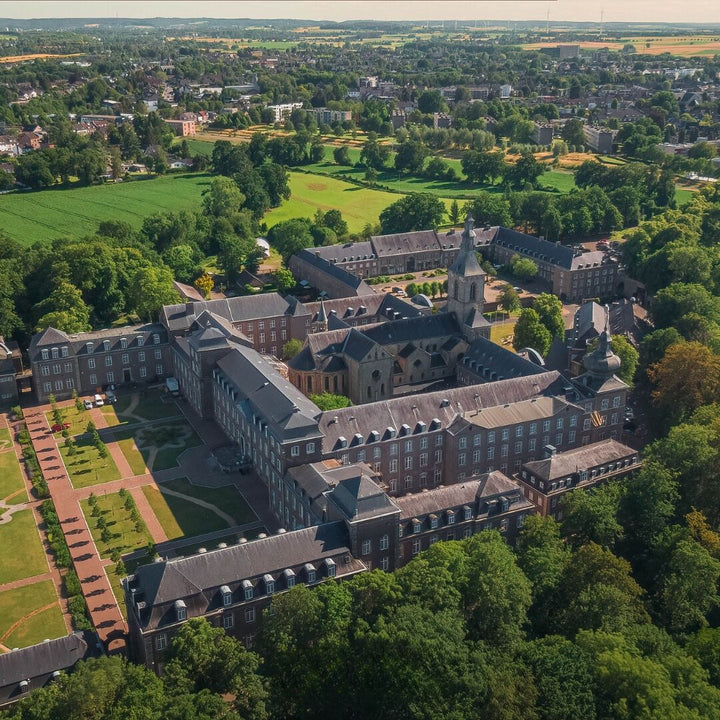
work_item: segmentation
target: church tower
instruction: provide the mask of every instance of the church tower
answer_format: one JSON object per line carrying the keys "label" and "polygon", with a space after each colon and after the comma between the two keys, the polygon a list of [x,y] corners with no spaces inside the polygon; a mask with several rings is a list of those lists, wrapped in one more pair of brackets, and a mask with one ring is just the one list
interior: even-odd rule
{"label": "church tower", "polygon": [[472,216],[468,214],[465,221],[460,251],[448,273],[448,294],[447,311],[454,313],[466,336],[467,340],[471,341],[479,336],[489,337],[489,322],[483,317],[484,299],[484,286],[486,274],[482,269],[477,259],[475,244],[474,222]]}

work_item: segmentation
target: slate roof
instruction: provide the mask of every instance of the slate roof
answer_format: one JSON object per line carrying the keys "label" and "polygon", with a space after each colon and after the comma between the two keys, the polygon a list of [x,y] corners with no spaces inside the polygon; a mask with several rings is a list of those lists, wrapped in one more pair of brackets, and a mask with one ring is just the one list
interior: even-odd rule
{"label": "slate roof", "polygon": [[345,516],[349,521],[365,519],[369,517],[377,517],[398,511],[398,507],[380,487],[367,474],[356,471],[352,477],[341,480],[327,496],[328,501],[332,502]]}
{"label": "slate roof", "polygon": [[389,323],[382,323],[370,328],[363,329],[363,334],[378,344],[383,345],[412,342],[416,342],[425,339],[450,335],[461,335],[462,332],[454,315],[450,313],[439,313],[435,315],[423,315],[413,318],[399,320]]}
{"label": "slate roof", "polygon": [[[430,251],[441,249],[440,239],[435,229],[384,235],[371,237],[370,242],[375,253],[379,258],[401,254]],[[454,246],[459,246],[460,236],[453,236]]]}
{"label": "slate roof", "polygon": [[348,332],[341,350],[342,353],[357,361],[363,360],[377,345],[374,341],[354,328],[351,328]]}
{"label": "slate roof", "polygon": [[394,499],[401,511],[399,520],[404,521],[430,514],[473,504],[480,499],[502,494],[522,491],[520,485],[500,471],[492,471],[464,481],[450,485],[436,488],[424,492],[402,496]]}
{"label": "slate roof", "polygon": [[[214,591],[224,585],[234,588],[244,579],[259,578],[266,574],[274,575],[289,567],[350,553],[345,522],[338,521],[271,536],[246,543],[191,556],[140,566],[135,572],[132,584],[151,611],[143,613],[145,624],[157,625],[164,614],[159,606],[200,595],[197,601],[207,606]],[[337,564],[337,576],[364,569],[364,564],[352,558],[348,565]]]}
{"label": "slate roof", "polygon": [[316,269],[348,287],[349,294],[353,296],[360,296],[373,294],[372,288],[360,277],[345,270],[341,267],[330,262],[315,254],[317,247],[314,252],[305,249],[301,250],[295,255],[299,260],[307,263]]}
{"label": "slate roof", "polygon": [[95,644],[90,633],[76,632],[63,637],[6,653],[0,655],[0,687],[5,687],[17,684],[21,681],[69,669],[78,661],[95,654]]}
{"label": "slate roof", "polygon": [[280,316],[288,314],[297,314],[298,308],[293,308],[296,303],[300,306],[299,310],[304,310],[303,306],[290,296],[284,297],[277,293],[261,294],[198,302],[191,302],[180,304],[164,306],[161,312],[163,323],[172,331],[186,331],[198,315],[206,310],[225,319],[231,323],[235,323]]}
{"label": "slate roof", "polygon": [[191,301],[203,301],[204,299],[201,293],[194,287],[190,285],[182,283],[178,281],[173,281],[173,287],[184,299]]}
{"label": "slate roof", "polygon": [[312,248],[307,248],[308,252],[312,252],[328,262],[334,262],[338,263],[364,260],[373,258],[374,252],[370,241],[361,242],[337,244]]}
{"label": "slate roof", "polygon": [[143,335],[143,345],[152,346],[152,334],[158,334],[162,344],[168,343],[167,330],[159,323],[148,323],[139,325],[104,329],[73,334],[68,334],[51,327],[32,337],[28,353],[31,361],[40,360],[39,349],[44,348],[65,346],[69,347],[69,355],[82,355],[87,354],[87,343],[94,343],[93,352],[104,352],[102,341],[110,340],[110,351],[116,351],[121,350],[121,339],[126,338],[128,348],[138,347],[137,336]]}
{"label": "slate roof", "polygon": [[[483,379],[489,381],[493,379],[503,379],[541,374],[545,369],[519,355],[496,344],[485,338],[480,337],[473,341],[467,349],[462,361],[463,365]],[[492,373],[495,373],[495,378],[492,378]]]}
{"label": "slate roof", "polygon": [[637,451],[613,439],[605,440],[556,454],[548,458],[525,463],[523,467],[541,479],[553,480],[571,475],[579,471],[619,460],[634,455],[638,455]]}
{"label": "slate roof", "polygon": [[269,422],[278,438],[286,440],[319,435],[316,419],[320,414],[320,409],[293,385],[279,374],[261,355],[251,348],[237,346],[218,361],[217,366],[237,391],[239,404],[250,404],[247,408],[248,414],[255,412]]}
{"label": "slate roof", "polygon": [[320,429],[325,436],[324,447],[327,452],[336,448],[340,437],[350,439],[358,432],[366,443],[372,430],[383,434],[386,428],[391,427],[398,430],[402,424],[407,424],[415,431],[418,421],[425,422],[428,430],[433,419],[437,418],[443,427],[447,427],[457,416],[479,407],[492,407],[555,394],[562,395],[567,382],[558,372],[550,371],[527,377],[509,379],[485,384],[454,388],[423,394],[400,397],[382,401],[323,412],[318,420]]}
{"label": "slate roof", "polygon": [[583,412],[583,408],[556,397],[537,397],[526,400],[466,412],[462,417],[469,423],[476,426],[490,429],[554,417],[564,411],[572,409],[578,412]]}
{"label": "slate roof", "polygon": [[[492,242],[496,244],[520,252],[532,258],[538,259],[568,269],[572,267],[576,252],[570,247],[545,240],[504,227],[498,227]],[[586,253],[591,256],[594,253]]]}
{"label": "slate roof", "polygon": [[586,340],[590,340],[599,335],[605,329],[606,315],[606,311],[604,307],[593,301],[582,304],[574,314],[572,333],[572,337],[573,345],[580,346],[579,343],[584,347]]}

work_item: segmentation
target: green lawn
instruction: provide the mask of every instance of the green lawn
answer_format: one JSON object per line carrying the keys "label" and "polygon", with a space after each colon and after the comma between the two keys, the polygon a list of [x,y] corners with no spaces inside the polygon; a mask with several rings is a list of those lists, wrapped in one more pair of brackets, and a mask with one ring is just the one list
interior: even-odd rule
{"label": "green lawn", "polygon": [[[69,431],[72,436],[78,435],[86,432],[87,425],[91,418],[85,409],[80,411],[74,406],[60,409],[64,418],[64,422],[70,425]],[[48,411],[46,414],[47,423],[51,426],[55,423],[52,411]],[[55,434],[56,439],[61,437],[61,431]]]}
{"label": "green lawn", "polygon": [[677,206],[679,207],[685,204],[694,198],[698,194],[694,191],[690,190],[677,186],[675,196]]}
{"label": "green lawn", "polygon": [[[46,638],[52,639],[66,635],[66,631],[53,582],[49,580],[0,593],[0,641],[9,648],[24,647],[42,642]],[[33,615],[16,627],[12,632],[8,632],[15,623],[34,612],[51,604],[55,603],[53,607]]]}
{"label": "green lawn", "polygon": [[538,183],[540,189],[545,189],[557,191],[561,193],[567,193],[576,188],[573,172],[568,171],[556,170],[551,170],[540,176]]}
{"label": "green lawn", "polygon": [[0,452],[11,449],[13,445],[12,441],[12,437],[9,428],[0,428]]}
{"label": "green lawn", "polygon": [[4,499],[12,495],[8,503],[13,504],[27,502],[28,498],[22,476],[20,467],[14,452],[10,449],[0,453],[0,499]]}
{"label": "green lawn", "polygon": [[185,174],[121,183],[87,187],[77,187],[30,192],[17,192],[0,196],[0,225],[8,236],[26,245],[39,241],[49,241],[56,238],[78,238],[95,232],[100,222],[106,220],[122,220],[139,229],[145,217],[158,212],[199,209],[201,202],[201,193],[211,182],[210,176],[203,174]]}
{"label": "green lawn", "polygon": [[113,537],[107,543],[102,540],[102,531],[97,528],[97,518],[92,516],[92,510],[87,499],[81,501],[81,506],[101,557],[105,558],[110,556],[115,549],[123,553],[139,549],[148,545],[152,539],[144,523],[142,523],[139,532],[131,518],[131,511],[126,510],[124,506],[125,501],[118,492],[105,495],[97,495],[98,507]]}
{"label": "green lawn", "polygon": [[77,451],[75,455],[69,457],[67,449],[62,443],[59,447],[73,486],[77,488],[87,487],[120,479],[120,473],[112,458],[109,454],[104,458],[100,458],[98,451],[91,443],[89,436],[79,436],[77,443]]}
{"label": "green lawn", "polygon": [[134,433],[132,429],[128,428],[113,432],[117,443],[135,475],[142,475],[147,472],[147,468],[145,460],[135,444]]}
{"label": "green lawn", "polygon": [[503,345],[502,340],[509,336],[513,335],[515,322],[509,322],[507,323],[497,323],[492,325],[490,331],[490,340],[495,343],[500,345],[511,351],[514,351],[511,343]]}
{"label": "green lawn", "polygon": [[[144,421],[156,420],[181,416],[181,412],[176,403],[161,391],[149,391],[145,395],[123,394],[119,396],[115,404],[102,406],[101,410],[109,426],[129,425]],[[137,398],[137,403],[133,406],[133,402]]]}
{"label": "green lawn", "polygon": [[[202,441],[192,428],[187,421],[183,420],[142,428],[143,438],[136,437],[136,441],[141,438],[141,443],[138,447],[147,463],[148,456],[153,447],[160,447],[152,463],[152,471],[169,469],[177,466],[179,457],[185,450],[202,445]],[[173,443],[181,441],[182,445],[178,446],[161,447],[169,442]],[[149,446],[144,444],[150,442]]]}
{"label": "green lawn", "polygon": [[229,526],[225,520],[210,509],[202,507],[190,501],[162,492],[166,488],[207,502],[231,516],[237,525],[244,524],[256,520],[255,515],[241,496],[232,485],[218,488],[209,488],[192,485],[185,477],[161,484],[158,489],[152,486],[143,486],[143,491],[155,514],[170,539],[193,536],[222,529]]}
{"label": "green lawn", "polygon": [[47,559],[38,532],[32,510],[26,509],[13,514],[10,523],[0,525],[0,585],[48,572]]}

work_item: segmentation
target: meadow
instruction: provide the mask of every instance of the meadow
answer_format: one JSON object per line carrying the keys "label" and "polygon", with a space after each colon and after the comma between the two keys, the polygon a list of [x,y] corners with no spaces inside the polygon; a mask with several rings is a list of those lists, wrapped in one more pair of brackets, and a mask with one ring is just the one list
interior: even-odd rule
{"label": "meadow", "polygon": [[85,187],[60,188],[34,192],[18,192],[0,196],[0,226],[6,235],[26,245],[41,241],[51,241],[58,238],[75,238],[93,234],[103,220],[121,220],[138,229],[146,217],[154,213],[199,208],[201,203],[201,192],[210,185],[211,177],[205,174],[166,175],[152,179]]}
{"label": "meadow", "polygon": [[683,57],[693,57],[712,56],[720,53],[720,37],[707,35],[689,35],[669,36],[635,36],[624,38],[616,38],[612,40],[582,41],[577,42],[572,40],[564,41],[560,39],[550,42],[531,43],[521,46],[527,50],[536,50],[544,48],[554,48],[560,43],[579,44],[582,49],[590,51],[606,48],[613,51],[621,51],[625,45],[632,45],[635,49],[635,53],[643,55],[659,55],[665,53]]}

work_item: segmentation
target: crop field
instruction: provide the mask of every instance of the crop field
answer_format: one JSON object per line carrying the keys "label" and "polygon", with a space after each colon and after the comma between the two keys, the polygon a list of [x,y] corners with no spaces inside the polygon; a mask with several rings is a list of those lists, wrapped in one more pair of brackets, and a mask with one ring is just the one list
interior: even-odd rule
{"label": "crop field", "polygon": [[648,55],[659,55],[665,53],[683,57],[710,56],[720,53],[720,36],[704,35],[685,35],[687,36],[640,37],[636,36],[608,41],[601,40],[595,41],[578,41],[580,42],[558,40],[551,42],[532,43],[523,45],[523,49],[536,50],[543,48],[553,48],[562,43],[579,44],[582,49],[595,50],[606,48],[615,51],[621,51],[625,45],[633,45],[637,54]]}
{"label": "crop field", "polygon": [[10,237],[28,245],[38,241],[46,241],[66,237],[81,237],[95,232],[100,222],[106,220],[123,220],[136,228],[140,227],[145,217],[158,212],[200,208],[201,193],[211,182],[210,175],[171,175],[154,179],[76,188],[14,193],[0,196],[0,227]]}
{"label": "crop field", "polygon": [[83,53],[61,54],[36,53],[22,55],[8,56],[0,57],[0,63],[5,64],[10,64],[19,62],[23,62],[40,59],[77,57],[84,55]]}

